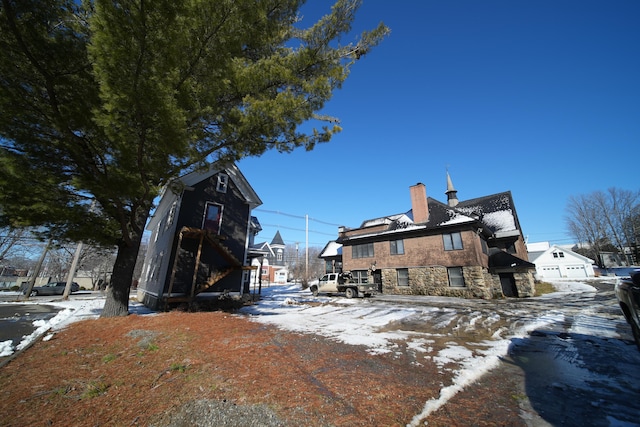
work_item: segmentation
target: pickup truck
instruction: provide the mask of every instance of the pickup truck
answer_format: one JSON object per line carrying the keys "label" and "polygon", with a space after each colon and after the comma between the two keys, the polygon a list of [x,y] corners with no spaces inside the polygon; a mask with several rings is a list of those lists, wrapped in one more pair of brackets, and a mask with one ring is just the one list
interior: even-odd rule
{"label": "pickup truck", "polygon": [[640,351],[640,270],[630,272],[630,277],[617,278],[615,289],[615,293],[626,320],[631,326],[635,343]]}
{"label": "pickup truck", "polygon": [[335,293],[344,293],[347,298],[371,296],[377,293],[378,285],[374,283],[357,283],[352,281],[353,279],[351,274],[347,272],[343,273],[329,273],[320,278],[317,285],[315,284],[311,285],[310,289],[313,295],[316,296],[320,293],[326,293],[330,294]]}

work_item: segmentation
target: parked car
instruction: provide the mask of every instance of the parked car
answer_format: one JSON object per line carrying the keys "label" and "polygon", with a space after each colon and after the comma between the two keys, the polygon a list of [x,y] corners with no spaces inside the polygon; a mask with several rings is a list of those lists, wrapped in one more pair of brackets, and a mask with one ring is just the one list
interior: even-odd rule
{"label": "parked car", "polygon": [[616,296],[618,300],[623,313],[627,321],[631,326],[635,342],[640,351],[640,269],[630,272],[630,277],[618,278],[616,282],[615,289]]}
{"label": "parked car", "polygon": [[[63,295],[66,286],[66,282],[52,282],[42,286],[33,286],[30,296],[44,295]],[[72,281],[70,293],[76,292],[80,290],[78,283]],[[25,283],[21,288],[21,293],[26,294],[27,290],[27,286]]]}
{"label": "parked car", "polygon": [[359,283],[353,282],[353,277],[349,271],[344,273],[329,273],[320,278],[317,285],[313,284],[309,287],[312,293],[315,297],[320,293],[326,293],[330,294],[335,293],[344,293],[347,298],[371,296],[375,294],[378,287],[378,285],[374,283]]}

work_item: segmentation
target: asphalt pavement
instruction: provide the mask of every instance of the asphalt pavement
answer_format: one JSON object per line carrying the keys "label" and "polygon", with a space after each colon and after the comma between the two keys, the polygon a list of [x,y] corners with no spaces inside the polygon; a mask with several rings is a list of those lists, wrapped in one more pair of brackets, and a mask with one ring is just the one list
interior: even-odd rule
{"label": "asphalt pavement", "polygon": [[0,304],[0,342],[12,340],[14,346],[20,343],[22,337],[30,335],[36,328],[33,321],[42,320],[46,321],[54,317],[61,309],[50,305],[36,304]]}

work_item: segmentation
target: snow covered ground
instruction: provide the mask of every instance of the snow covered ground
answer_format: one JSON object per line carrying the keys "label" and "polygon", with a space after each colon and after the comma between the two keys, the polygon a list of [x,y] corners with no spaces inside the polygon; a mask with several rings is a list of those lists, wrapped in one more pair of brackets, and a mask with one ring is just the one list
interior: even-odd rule
{"label": "snow covered ground", "polygon": [[[56,300],[49,301],[43,300],[33,300],[26,302],[20,302],[20,304],[44,304],[61,309],[55,316],[48,320],[36,320],[32,323],[35,329],[30,335],[23,336],[19,344],[14,345],[12,340],[0,341],[0,357],[4,357],[12,355],[15,351],[19,351],[31,345],[33,341],[44,335],[43,339],[48,341],[55,332],[64,328],[72,323],[86,319],[91,319],[99,317],[105,302],[104,294],[96,292],[89,295],[73,295],[68,301]],[[130,313],[145,314],[151,314],[152,312],[142,305],[136,302],[131,302],[129,308]],[[15,303],[4,302],[3,305]],[[6,291],[3,295],[10,295]],[[15,297],[21,295],[16,292]]]}
{"label": "snow covered ground", "polygon": [[[453,373],[455,379],[449,384],[443,384],[439,398],[425,402],[422,413],[416,414],[410,425],[416,426],[432,412],[439,408],[458,392],[498,365],[515,341],[526,338],[531,331],[566,323],[571,318],[571,331],[582,336],[621,339],[620,330],[624,330],[625,324],[622,314],[609,297],[606,316],[595,313],[590,302],[598,290],[587,283],[562,280],[553,283],[557,292],[540,297],[517,300],[510,299],[493,301],[435,297],[416,297],[384,296],[362,299],[348,299],[338,296],[314,296],[307,290],[301,290],[299,285],[274,285],[262,288],[262,298],[257,304],[243,308],[240,313],[254,321],[273,325],[282,329],[300,333],[311,333],[348,344],[365,346],[372,355],[408,351],[416,355],[416,364],[432,362],[441,369]],[[6,356],[24,348],[41,336],[47,339],[61,329],[76,321],[99,317],[105,298],[97,295],[89,298],[75,296],[69,301],[46,302],[62,309],[57,315],[47,321],[37,321],[34,332],[26,337],[14,348],[10,340],[0,344],[0,356]],[[132,301],[129,311],[141,314],[151,313],[141,305]],[[632,348],[629,344],[620,344]]]}

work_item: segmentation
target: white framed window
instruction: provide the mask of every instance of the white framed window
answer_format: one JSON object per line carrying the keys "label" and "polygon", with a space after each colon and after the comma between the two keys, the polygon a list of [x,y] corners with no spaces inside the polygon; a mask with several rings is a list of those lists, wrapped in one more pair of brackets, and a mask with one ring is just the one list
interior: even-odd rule
{"label": "white framed window", "polygon": [[227,192],[228,184],[228,179],[229,179],[228,175],[221,173],[217,175],[217,184],[216,189],[218,192],[225,193]]}
{"label": "white framed window", "polygon": [[409,276],[408,269],[406,268],[401,268],[396,270],[397,272],[397,280],[398,286],[406,287],[409,286]]}
{"label": "white framed window", "polygon": [[449,287],[466,287],[464,280],[463,271],[462,267],[451,267],[447,268],[449,279]]}
{"label": "white framed window", "polygon": [[220,229],[222,218],[223,210],[223,206],[215,203],[207,202],[205,206],[205,211],[202,228],[216,234],[220,234]]}
{"label": "white framed window", "polygon": [[174,220],[175,214],[177,207],[177,201],[178,200],[174,201],[167,216],[166,224],[165,226],[165,230],[166,230],[170,227]]}

